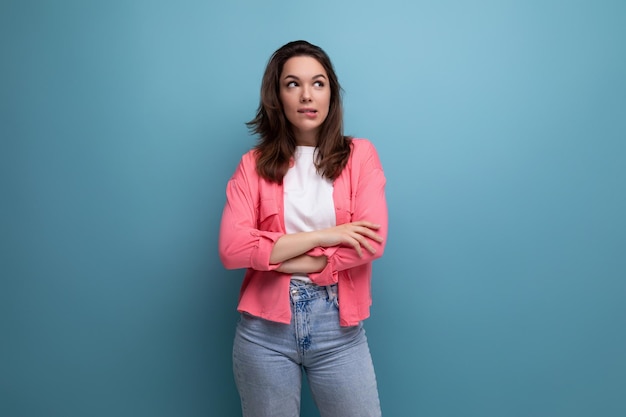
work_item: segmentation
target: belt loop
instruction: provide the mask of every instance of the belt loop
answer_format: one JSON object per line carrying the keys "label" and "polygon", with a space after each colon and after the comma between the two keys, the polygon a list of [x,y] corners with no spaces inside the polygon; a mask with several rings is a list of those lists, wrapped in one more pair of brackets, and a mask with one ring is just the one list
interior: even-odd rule
{"label": "belt loop", "polygon": [[295,299],[299,292],[299,291],[295,284],[293,280],[290,283],[289,292],[290,298],[292,302],[293,302],[297,301]]}
{"label": "belt loop", "polygon": [[337,294],[335,290],[336,287],[333,285],[328,285],[325,287],[328,295],[328,300],[334,303],[338,302],[337,301]]}

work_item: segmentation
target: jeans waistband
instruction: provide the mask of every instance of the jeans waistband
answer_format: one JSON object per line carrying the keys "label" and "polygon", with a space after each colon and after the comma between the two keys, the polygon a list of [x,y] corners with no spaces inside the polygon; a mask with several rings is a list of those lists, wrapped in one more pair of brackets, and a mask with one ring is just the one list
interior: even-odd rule
{"label": "jeans waistband", "polygon": [[290,298],[295,302],[308,300],[318,298],[326,298],[333,301],[337,299],[337,284],[326,286],[320,286],[302,281],[295,280],[291,280],[290,285]]}

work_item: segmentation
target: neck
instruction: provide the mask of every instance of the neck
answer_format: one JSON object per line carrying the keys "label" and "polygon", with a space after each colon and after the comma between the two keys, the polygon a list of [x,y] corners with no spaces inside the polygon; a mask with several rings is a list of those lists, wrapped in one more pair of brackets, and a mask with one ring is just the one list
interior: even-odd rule
{"label": "neck", "polygon": [[296,145],[301,146],[317,146],[318,143],[317,132],[294,132],[295,134]]}
{"label": "neck", "polygon": [[296,139],[296,145],[299,146],[317,146],[317,138],[315,137],[305,137],[297,136]]}

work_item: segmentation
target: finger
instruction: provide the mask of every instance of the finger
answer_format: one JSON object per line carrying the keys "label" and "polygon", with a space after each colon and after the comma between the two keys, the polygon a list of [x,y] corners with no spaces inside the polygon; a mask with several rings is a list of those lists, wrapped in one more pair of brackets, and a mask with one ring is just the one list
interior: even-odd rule
{"label": "finger", "polygon": [[[376,253],[376,249],[371,243],[367,236],[361,235],[356,233],[353,237],[359,241],[360,245],[366,249],[371,253],[374,254]],[[373,240],[378,241],[376,242],[381,242],[383,241],[382,237],[376,234],[373,234]]]}
{"label": "finger", "polygon": [[359,242],[358,238],[352,238],[352,242],[351,243],[354,248],[356,251],[359,257],[360,258],[364,257],[363,256],[361,245],[361,242]]}
{"label": "finger", "polygon": [[362,220],[363,221],[358,221],[350,223],[356,226],[366,227],[370,229],[378,229],[382,226],[379,224],[368,221]]}
{"label": "finger", "polygon": [[376,252],[376,249],[372,246],[368,240],[368,239],[361,235],[357,234],[353,235],[354,239],[358,241],[361,247],[365,248],[368,251],[373,254]]}
{"label": "finger", "polygon": [[370,243],[366,241],[361,245],[372,254],[374,254],[376,253],[376,249],[370,244],[368,244]]}
{"label": "finger", "polygon": [[356,229],[357,232],[378,242],[382,242],[383,240],[382,236],[379,235],[370,229],[361,227],[361,228]]}

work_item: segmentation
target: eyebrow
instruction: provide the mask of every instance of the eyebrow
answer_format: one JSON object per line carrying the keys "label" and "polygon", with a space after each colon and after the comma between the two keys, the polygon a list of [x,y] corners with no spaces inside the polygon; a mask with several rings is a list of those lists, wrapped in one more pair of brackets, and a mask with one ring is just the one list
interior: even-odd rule
{"label": "eyebrow", "polygon": [[[296,80],[300,80],[300,78],[294,75],[286,75],[283,79],[292,78]],[[316,79],[321,77],[322,78],[326,79],[326,76],[323,74],[318,74],[310,78],[312,79]]]}

